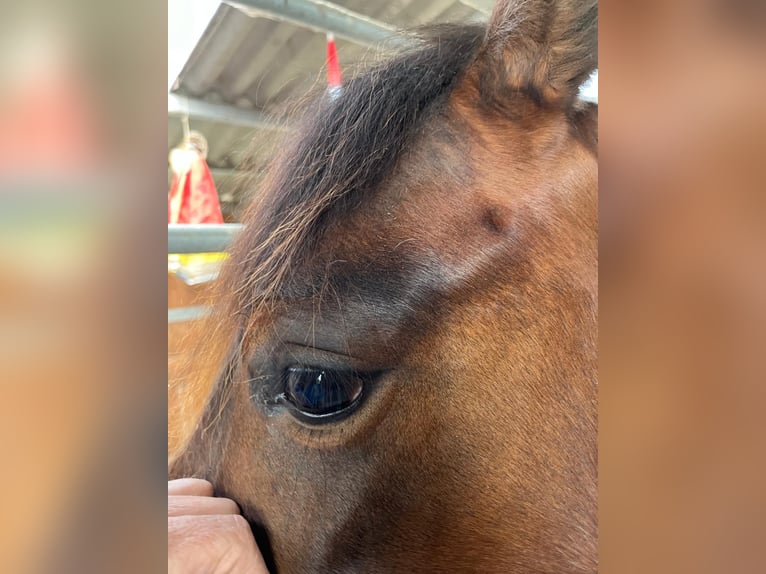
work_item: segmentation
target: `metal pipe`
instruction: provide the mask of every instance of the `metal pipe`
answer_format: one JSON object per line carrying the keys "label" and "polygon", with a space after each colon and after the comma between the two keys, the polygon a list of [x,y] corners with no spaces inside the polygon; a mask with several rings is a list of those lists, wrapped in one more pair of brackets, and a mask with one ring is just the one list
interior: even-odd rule
{"label": "metal pipe", "polygon": [[[247,176],[249,172],[233,168],[225,168],[209,166],[209,170],[214,178],[243,178]],[[169,183],[172,179],[173,173],[172,168],[168,166]]]}
{"label": "metal pipe", "polygon": [[399,31],[395,27],[349,10],[332,3],[319,0],[232,0],[227,3],[253,9],[262,14],[321,32],[331,32],[340,38],[362,45],[373,45],[383,42],[400,45],[407,41],[397,35]]}
{"label": "metal pipe", "polygon": [[197,320],[206,317],[210,314],[211,310],[208,306],[201,305],[199,306],[194,306],[175,308],[168,308],[168,324]]}
{"label": "metal pipe", "polygon": [[218,104],[184,96],[172,92],[168,96],[168,116],[181,117],[187,116],[220,123],[264,129],[277,130],[287,129],[285,125],[279,123],[266,115],[253,110],[248,110],[225,104]]}
{"label": "metal pipe", "polygon": [[240,224],[168,224],[168,254],[202,253],[224,252],[244,226]]}

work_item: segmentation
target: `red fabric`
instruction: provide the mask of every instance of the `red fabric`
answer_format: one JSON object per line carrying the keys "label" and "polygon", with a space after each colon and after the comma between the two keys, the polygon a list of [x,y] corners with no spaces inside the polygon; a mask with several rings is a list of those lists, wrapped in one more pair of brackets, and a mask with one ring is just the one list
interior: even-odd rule
{"label": "red fabric", "polygon": [[328,88],[336,88],[341,86],[342,81],[341,74],[334,37],[330,34],[327,35],[327,72]]}
{"label": "red fabric", "polygon": [[168,197],[168,223],[223,223],[223,217],[221,211],[218,194],[210,171],[204,159],[199,156],[192,163],[190,169],[182,174],[174,173],[172,184]]}

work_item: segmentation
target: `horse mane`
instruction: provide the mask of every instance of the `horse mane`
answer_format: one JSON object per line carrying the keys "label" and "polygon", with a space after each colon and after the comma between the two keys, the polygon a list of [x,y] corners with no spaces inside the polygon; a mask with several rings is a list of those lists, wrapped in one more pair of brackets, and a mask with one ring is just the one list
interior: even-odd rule
{"label": "horse mane", "polygon": [[311,102],[273,166],[263,186],[242,219],[251,231],[242,235],[232,250],[232,261],[225,278],[226,289],[239,295],[233,301],[238,311],[250,315],[260,304],[272,301],[288,279],[288,271],[296,269],[306,250],[317,244],[323,231],[353,206],[362,204],[378,189],[382,187],[413,139],[443,106],[484,40],[486,29],[481,25],[439,25],[419,29],[410,35],[413,46],[390,59],[360,73],[344,84],[339,95],[321,94]]}
{"label": "horse mane", "polygon": [[199,413],[207,406],[207,413],[200,426],[208,427],[222,412],[226,397],[218,397],[215,405],[206,403],[231,371],[230,363],[242,342],[245,321],[258,312],[269,310],[295,274],[301,274],[301,263],[331,223],[340,220],[353,206],[362,204],[383,186],[413,139],[427,126],[429,120],[443,109],[451,93],[479,51],[486,37],[485,25],[446,24],[423,27],[410,33],[411,46],[381,63],[361,71],[345,83],[335,98],[324,92],[307,101],[305,111],[284,143],[261,187],[242,217],[247,230],[236,239],[210,298],[215,308],[212,317],[201,322],[194,338],[203,348],[195,357],[200,364],[190,365],[191,380],[178,383],[184,387],[172,393],[181,400],[175,422],[169,425],[171,459],[181,452],[199,420]]}

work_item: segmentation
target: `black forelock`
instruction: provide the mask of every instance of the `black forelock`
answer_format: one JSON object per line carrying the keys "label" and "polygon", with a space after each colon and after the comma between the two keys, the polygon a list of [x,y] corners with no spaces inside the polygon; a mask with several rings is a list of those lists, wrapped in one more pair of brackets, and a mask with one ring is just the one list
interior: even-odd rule
{"label": "black forelock", "polygon": [[373,68],[362,72],[346,83],[335,98],[325,94],[313,103],[300,128],[300,135],[283,166],[286,187],[280,194],[282,207],[310,200],[318,195],[360,193],[380,185],[396,164],[402,152],[427,119],[445,103],[457,81],[478,50],[485,33],[484,26],[441,25],[423,28],[412,34],[414,44],[412,48]]}
{"label": "black forelock", "polygon": [[478,52],[486,33],[485,26],[477,25],[431,25],[412,33],[413,46],[386,61],[358,74],[345,83],[337,96],[324,93],[310,103],[290,139],[279,152],[266,186],[259,193],[244,220],[248,228],[235,246],[233,260],[238,266],[233,287],[245,297],[239,303],[248,306],[262,298],[270,298],[286,277],[286,273],[308,246],[314,245],[330,221],[338,219],[350,205],[358,205],[383,185],[414,138],[445,104],[454,87]]}

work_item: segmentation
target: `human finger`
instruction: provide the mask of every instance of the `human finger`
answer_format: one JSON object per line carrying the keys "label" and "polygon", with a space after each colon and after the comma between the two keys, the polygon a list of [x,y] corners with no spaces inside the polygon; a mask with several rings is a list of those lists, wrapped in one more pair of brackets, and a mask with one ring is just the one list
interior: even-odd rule
{"label": "human finger", "polygon": [[209,481],[195,478],[182,478],[168,481],[168,495],[213,496],[213,486]]}
{"label": "human finger", "polygon": [[168,497],[168,516],[201,515],[216,515],[239,514],[239,509],[236,503],[230,499],[217,497],[203,496],[172,495]]}

